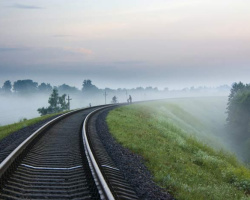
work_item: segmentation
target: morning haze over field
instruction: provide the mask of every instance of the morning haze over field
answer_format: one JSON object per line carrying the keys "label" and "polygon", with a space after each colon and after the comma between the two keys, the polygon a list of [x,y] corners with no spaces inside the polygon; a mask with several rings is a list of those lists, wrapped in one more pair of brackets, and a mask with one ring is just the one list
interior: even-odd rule
{"label": "morning haze over field", "polygon": [[[162,190],[170,192],[176,199],[219,199],[250,199],[250,78],[250,0],[242,0],[108,0],[104,1],[90,0],[0,0],[0,145],[17,133],[23,137],[24,128],[34,129],[30,125],[38,126],[37,122],[43,124],[43,120],[63,112],[81,108],[88,108],[83,112],[94,109],[96,105],[113,104],[112,111],[102,112],[102,122],[108,135],[114,137],[115,141],[137,156],[149,172],[150,177]],[[134,173],[141,177],[142,168],[138,167],[140,173]],[[152,182],[144,181],[147,185]],[[136,183],[138,187],[142,188],[140,184]]]}
{"label": "morning haze over field", "polygon": [[93,80],[97,87],[126,88],[151,86],[161,88],[180,89],[185,87],[198,86],[217,86],[240,81],[248,82],[250,70],[249,64],[250,44],[250,14],[249,10],[250,4],[249,0],[220,0],[216,1],[206,0],[201,1],[195,0],[186,1],[182,0],[159,0],[153,1],[145,0],[107,1],[85,0],[76,0],[72,2],[64,0],[38,0],[34,1],[28,0],[19,1],[13,0],[1,0],[0,8],[0,86],[6,80],[15,81],[21,79],[31,79],[40,83],[45,82],[54,85],[60,85],[64,83],[75,86],[80,89],[83,79],[87,78]]}

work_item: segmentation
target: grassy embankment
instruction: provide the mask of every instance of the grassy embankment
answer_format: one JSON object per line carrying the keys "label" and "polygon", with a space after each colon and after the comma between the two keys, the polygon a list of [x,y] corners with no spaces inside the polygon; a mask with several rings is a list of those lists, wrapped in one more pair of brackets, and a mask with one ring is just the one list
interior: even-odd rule
{"label": "grassy embankment", "polygon": [[29,126],[37,123],[41,121],[54,116],[60,114],[65,113],[63,112],[61,113],[51,114],[27,120],[27,119],[20,120],[20,122],[3,126],[0,126],[0,140],[1,140],[5,137],[12,133],[21,129],[27,126]]}
{"label": "grassy embankment", "polygon": [[[203,120],[196,118],[200,114],[193,115],[189,112],[183,109],[183,101],[177,104],[169,101],[161,101],[121,107],[114,110],[109,114],[107,120],[110,131],[120,144],[143,156],[146,165],[152,173],[157,184],[171,193],[175,198],[188,200],[199,199],[250,199],[246,194],[250,194],[250,170],[243,165],[232,155],[223,150],[219,150],[208,145],[213,139],[206,144],[204,142],[207,134],[213,131],[212,123],[203,123]],[[208,105],[214,105],[202,102],[206,105],[203,109],[209,110]],[[197,107],[202,100],[197,100],[195,104]]]}

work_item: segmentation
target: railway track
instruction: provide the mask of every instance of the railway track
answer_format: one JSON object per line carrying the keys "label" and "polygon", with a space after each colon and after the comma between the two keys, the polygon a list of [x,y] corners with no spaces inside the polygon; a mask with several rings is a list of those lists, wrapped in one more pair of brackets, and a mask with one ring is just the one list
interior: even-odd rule
{"label": "railway track", "polygon": [[[119,171],[109,157],[95,131],[92,131],[94,115],[100,110],[106,107],[99,107],[80,110],[69,113],[59,117],[49,122],[34,133],[13,151],[0,165],[0,199],[67,199],[138,199],[133,190],[124,180]],[[89,125],[89,121],[92,121],[92,125]]]}

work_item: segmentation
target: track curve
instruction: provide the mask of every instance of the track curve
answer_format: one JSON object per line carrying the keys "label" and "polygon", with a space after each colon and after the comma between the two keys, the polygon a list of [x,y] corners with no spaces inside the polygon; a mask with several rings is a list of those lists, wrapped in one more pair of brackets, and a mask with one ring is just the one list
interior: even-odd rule
{"label": "track curve", "polygon": [[138,199],[132,188],[126,183],[116,167],[112,162],[93,128],[95,114],[108,106],[100,106],[91,108],[74,111],[54,119],[36,131],[13,151],[0,165],[0,199],[89,199],[125,199],[129,200],[134,199]]}
{"label": "track curve", "polygon": [[40,133],[34,141],[30,143],[10,166],[1,177],[0,199],[100,199],[99,193],[91,173],[89,167],[82,144],[81,131],[81,126],[86,116],[96,108],[91,109],[83,110],[66,117]]}

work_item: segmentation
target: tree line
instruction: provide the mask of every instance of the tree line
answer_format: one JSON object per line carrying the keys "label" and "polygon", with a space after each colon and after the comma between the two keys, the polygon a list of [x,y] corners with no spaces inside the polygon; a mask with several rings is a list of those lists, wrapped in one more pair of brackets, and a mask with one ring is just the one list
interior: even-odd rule
{"label": "tree line", "polygon": [[[2,87],[0,87],[0,93],[4,95],[7,94],[14,94],[25,95],[34,94],[45,93],[49,94],[56,88],[59,93],[76,94],[85,94],[85,95],[94,97],[99,95],[103,95],[105,91],[109,94],[120,93],[131,93],[135,92],[139,93],[148,92],[156,93],[160,92],[157,87],[152,87],[150,86],[145,88],[141,87],[134,88],[130,89],[121,88],[115,89],[107,88],[101,89],[94,85],[91,80],[87,79],[84,80],[82,84],[82,88],[81,89],[75,88],[77,87],[66,85],[68,84],[64,84],[57,86],[52,86],[51,84],[42,82],[44,83],[39,84],[32,80],[28,79],[26,80],[18,80],[16,81],[12,84],[10,80],[5,81]],[[167,87],[164,91],[168,91]],[[118,101],[117,99],[114,101]]]}
{"label": "tree line", "polygon": [[205,87],[206,86],[200,87],[195,87],[185,88],[178,90],[171,90],[171,91],[166,87],[162,90],[160,90],[156,87],[149,86],[147,87],[138,87],[130,89],[123,88],[113,89],[107,88],[101,89],[94,85],[91,80],[87,79],[83,80],[82,87],[83,88],[79,89],[74,86],[70,86],[66,84],[64,84],[57,86],[53,86],[49,83],[44,83],[39,84],[36,82],[32,80],[28,79],[25,80],[18,80],[13,83],[9,80],[5,81],[2,87],[0,87],[0,93],[3,94],[23,94],[46,93],[51,93],[54,88],[56,88],[59,92],[60,93],[74,93],[76,94],[85,93],[94,95],[99,93],[103,93],[104,89],[107,93],[121,92],[125,92],[134,93],[132,92],[143,93],[149,92],[154,93],[170,93],[182,92],[186,93],[191,92],[207,92],[215,90],[218,91],[222,92],[226,92],[230,90],[230,87],[227,85],[223,85],[215,88]]}
{"label": "tree line", "polygon": [[244,84],[241,82],[233,84],[228,98],[227,113],[228,114],[227,119],[227,130],[231,138],[231,140],[234,146],[242,158],[248,162],[250,161],[250,153],[249,155],[250,147],[250,84]]}
{"label": "tree line", "polygon": [[57,87],[56,86],[52,87],[49,83],[44,83],[44,82],[39,85],[38,83],[33,81],[33,80],[28,79],[26,80],[18,80],[16,81],[12,84],[10,80],[5,81],[0,91],[5,94],[17,93],[18,94],[25,94],[44,93],[51,93],[53,89],[54,88],[55,88],[59,91],[65,92],[67,93],[69,92],[72,93],[80,91],[75,87],[70,86],[65,84],[63,84]]}

